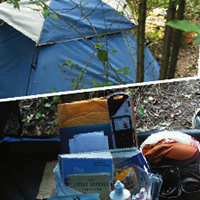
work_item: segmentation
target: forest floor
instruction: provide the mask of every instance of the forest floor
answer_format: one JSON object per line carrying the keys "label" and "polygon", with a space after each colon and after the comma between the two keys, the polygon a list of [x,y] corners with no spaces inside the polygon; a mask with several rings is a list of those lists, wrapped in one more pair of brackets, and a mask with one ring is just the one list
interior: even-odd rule
{"label": "forest floor", "polygon": [[[176,70],[175,77],[176,78],[192,77],[197,76],[198,70],[199,53],[200,49],[196,44],[192,43],[186,45],[182,45],[179,51],[179,55],[178,57]],[[161,61],[161,57],[162,41],[159,41],[159,44],[154,45],[150,46],[150,49],[154,57],[157,58],[157,59],[160,64]]]}

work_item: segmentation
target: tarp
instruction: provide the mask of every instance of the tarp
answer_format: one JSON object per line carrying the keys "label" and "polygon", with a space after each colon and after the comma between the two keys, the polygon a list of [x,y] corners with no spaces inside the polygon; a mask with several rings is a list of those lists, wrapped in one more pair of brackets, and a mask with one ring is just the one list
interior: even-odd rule
{"label": "tarp", "polygon": [[[49,93],[54,88],[58,91],[67,91],[72,90],[73,82],[76,82],[75,78],[80,77],[83,84],[79,84],[79,87],[74,89],[87,88],[100,85],[103,83],[108,83],[113,85],[120,84],[134,83],[136,79],[137,47],[136,37],[129,31],[136,26],[135,22],[128,6],[124,6],[126,1],[112,0],[93,0],[88,2],[79,0],[53,0],[47,2],[52,10],[56,11],[59,20],[53,19],[52,15],[44,19],[41,12],[36,6],[28,3],[28,1],[21,1],[20,5],[20,9],[14,9],[12,5],[5,3],[0,3],[0,18],[6,22],[0,28],[0,83],[1,89],[0,94],[0,98],[4,98]],[[145,47],[145,81],[153,81],[158,79],[159,73],[159,66],[147,47]],[[109,62],[101,62],[97,56],[98,49],[94,46],[100,43],[103,45],[100,49],[107,52]],[[72,63],[72,65],[65,66],[61,65],[68,60]]]}

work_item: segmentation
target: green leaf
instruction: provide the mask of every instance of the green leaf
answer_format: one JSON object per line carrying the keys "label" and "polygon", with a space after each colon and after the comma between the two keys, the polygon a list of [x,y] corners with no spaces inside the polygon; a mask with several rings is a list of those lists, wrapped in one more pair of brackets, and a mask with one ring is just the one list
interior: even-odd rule
{"label": "green leaf", "polygon": [[13,4],[13,7],[19,9],[20,9],[20,7],[18,3],[20,0],[8,0],[8,1],[9,4]]}
{"label": "green leaf", "polygon": [[123,69],[125,72],[129,71],[129,67],[123,67]]}
{"label": "green leaf", "polygon": [[82,72],[85,73],[88,71],[85,69],[81,69]]}
{"label": "green leaf", "polygon": [[54,26],[54,30],[55,29],[59,28],[59,25],[55,25],[57,26]]}
{"label": "green leaf", "polygon": [[44,9],[42,14],[43,14],[44,19],[45,18],[49,16],[50,15],[50,11],[48,9]]}
{"label": "green leaf", "polygon": [[69,60],[66,60],[65,64],[69,66],[72,66],[73,65],[73,61]]}
{"label": "green leaf", "polygon": [[138,111],[139,114],[142,115],[144,114],[144,108],[139,108]]}
{"label": "green leaf", "polygon": [[76,69],[78,66],[78,64],[76,64],[72,66],[72,69]]}
{"label": "green leaf", "polygon": [[56,88],[52,88],[51,91],[53,92],[57,92]]}
{"label": "green leaf", "polygon": [[[43,10],[44,9],[47,9],[47,6],[41,1],[42,2],[38,1],[32,1],[32,0],[27,3],[32,4],[34,4],[41,7],[44,6]],[[18,1],[20,1],[20,0],[16,0]],[[15,0],[13,0],[15,1],[17,1]]]}
{"label": "green leaf", "polygon": [[194,0],[194,6],[198,6],[200,2],[199,0]]}
{"label": "green leaf", "polygon": [[190,22],[186,20],[179,20],[176,19],[172,20],[165,24],[172,27],[173,28],[174,28],[187,32],[195,32],[199,34],[200,34],[200,25],[193,23]]}
{"label": "green leaf", "polygon": [[49,103],[45,103],[44,107],[49,108],[51,107],[51,104]]}
{"label": "green leaf", "polygon": [[93,78],[92,83],[93,85],[98,86],[99,86],[99,83],[94,79]]}
{"label": "green leaf", "polygon": [[38,112],[35,116],[35,119],[39,119],[41,116],[40,112],[39,114]]}
{"label": "green leaf", "polygon": [[50,103],[46,103],[44,106],[48,108],[52,106],[51,105]]}
{"label": "green leaf", "polygon": [[123,72],[123,75],[126,76],[129,74],[127,72]]}
{"label": "green leaf", "polygon": [[80,5],[84,6],[88,5],[88,2],[84,2]]}
{"label": "green leaf", "polygon": [[49,130],[45,132],[47,135],[50,135],[51,131],[52,130]]}
{"label": "green leaf", "polygon": [[29,123],[33,118],[34,114],[30,114],[30,116],[27,116],[27,122]]}
{"label": "green leaf", "polygon": [[188,68],[190,69],[188,70],[192,71],[197,69],[197,67],[195,66],[193,66]]}
{"label": "green leaf", "polygon": [[95,48],[100,49],[102,48],[102,43],[97,43],[96,45],[95,43]]}
{"label": "green leaf", "polygon": [[122,14],[118,11],[114,10],[112,11],[116,16],[120,16]]}
{"label": "green leaf", "polygon": [[113,53],[115,54],[116,52],[117,54],[117,50],[115,49],[113,49],[112,52]]}
{"label": "green leaf", "polygon": [[43,97],[44,100],[48,100],[48,97]]}
{"label": "green leaf", "polygon": [[127,4],[124,4],[123,8],[124,10],[127,6]]}
{"label": "green leaf", "polygon": [[58,15],[54,14],[52,14],[51,17],[53,19],[57,21],[58,21]]}
{"label": "green leaf", "polygon": [[194,39],[193,41],[198,45],[200,45],[200,34],[198,34]]}
{"label": "green leaf", "polygon": [[131,93],[135,92],[135,89],[131,88],[126,89],[126,92],[133,92]]}
{"label": "green leaf", "polygon": [[99,50],[97,54],[98,59],[102,62],[107,62],[108,60],[108,53],[104,50]]}
{"label": "green leaf", "polygon": [[105,83],[104,86],[112,86],[113,84],[113,82],[109,82],[109,81]]}
{"label": "green leaf", "polygon": [[54,103],[60,100],[61,99],[60,96],[55,96],[57,97],[54,97],[53,101]]}
{"label": "green leaf", "polygon": [[117,74],[122,73],[123,73],[123,70],[119,69],[115,71],[117,72],[115,73],[119,73]]}
{"label": "green leaf", "polygon": [[70,87],[74,90],[78,88],[79,82],[78,80],[73,80],[71,81],[72,85]]}

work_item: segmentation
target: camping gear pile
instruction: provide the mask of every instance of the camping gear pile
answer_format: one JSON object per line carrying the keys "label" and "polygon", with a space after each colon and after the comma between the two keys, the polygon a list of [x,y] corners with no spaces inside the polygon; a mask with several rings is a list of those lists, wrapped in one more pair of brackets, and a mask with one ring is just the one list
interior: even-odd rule
{"label": "camping gear pile", "polygon": [[[125,93],[119,92],[111,95],[106,98],[97,98],[58,105],[60,133],[62,154],[59,157],[59,161],[54,171],[55,172],[56,188],[54,194],[50,199],[55,199],[65,197],[83,199],[88,195],[88,199],[108,199],[121,194],[120,198],[125,197],[124,199],[183,199],[198,198],[200,194],[200,161],[199,156],[200,143],[189,135],[178,131],[163,131],[152,134],[141,144],[140,148],[137,147],[137,137],[135,115],[130,96]],[[90,182],[95,180],[102,186],[98,188],[91,187],[96,184]],[[127,189],[131,195],[127,198]],[[131,133],[132,137],[127,136]],[[92,194],[98,196],[90,196]]]}
{"label": "camping gear pile", "polygon": [[115,185],[119,180],[124,185],[123,189],[129,190],[132,199],[139,195],[143,192],[143,200],[148,199],[157,199],[160,185],[161,182],[160,177],[154,175],[150,172],[147,164],[142,154],[138,150],[137,148],[132,148],[128,149],[124,149],[105,151],[84,153],[68,154],[63,154],[59,156],[59,161],[54,171],[55,175],[56,187],[53,197],[49,198],[49,200],[53,200],[58,198],[62,199],[73,197],[77,197],[81,199],[81,196],[92,194],[97,195],[94,199],[100,200],[109,199],[110,193],[114,191]]}
{"label": "camping gear pile", "polygon": [[84,195],[93,194],[99,196],[88,196],[88,199],[96,199],[105,200],[117,195],[121,198],[127,189],[130,193],[129,199],[137,199],[140,195],[140,199],[157,199],[161,181],[160,177],[151,173],[148,165],[144,157],[136,146],[137,142],[137,135],[136,130],[135,115],[130,96],[125,93],[119,92],[113,94],[106,98],[96,98],[92,99],[60,104],[58,106],[58,111],[62,154],[58,155],[58,163],[54,171],[55,173],[56,187],[54,194],[50,199],[65,198],[84,198]]}

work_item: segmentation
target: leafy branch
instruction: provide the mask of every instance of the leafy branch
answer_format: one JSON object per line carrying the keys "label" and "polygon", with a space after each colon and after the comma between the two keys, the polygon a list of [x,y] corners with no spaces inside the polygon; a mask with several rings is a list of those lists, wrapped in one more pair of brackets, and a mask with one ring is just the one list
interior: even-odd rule
{"label": "leafy branch", "polygon": [[[50,7],[46,5],[43,1],[40,0],[41,2],[44,6],[43,6],[46,16],[50,16],[50,12],[54,13],[57,17],[65,21],[69,27],[76,31],[79,35],[89,43],[95,49],[89,60],[86,65],[86,67],[82,69],[78,72],[78,76],[75,78],[71,78],[72,86],[73,89],[77,89],[84,77],[87,72],[87,69],[93,57],[95,52],[97,52],[97,57],[103,64],[105,67],[105,63],[107,63],[110,68],[112,69],[116,76],[120,84],[124,84],[123,80],[120,77],[118,72],[117,72],[109,61],[108,56],[108,49],[107,51],[103,49],[103,46],[101,40],[100,42],[100,37],[102,37],[102,35],[100,36],[95,29],[95,28],[92,23],[79,5],[73,1],[70,2],[72,2],[80,9],[82,14],[88,22],[92,28],[92,29],[94,32],[99,43],[95,44],[88,38],[83,34],[75,27],[74,27],[72,23],[71,23],[61,15]],[[73,65],[71,69],[76,69],[77,67],[77,65]],[[47,14],[48,13],[47,9],[50,11],[48,15]],[[106,73],[106,68],[104,67],[105,71]],[[64,72],[67,74],[67,71]],[[55,16],[54,19],[56,19]]]}
{"label": "leafy branch", "polygon": [[179,20],[175,19],[170,21],[165,25],[167,25],[173,28],[181,30],[187,32],[195,32],[197,35],[194,39],[193,41],[198,45],[200,45],[200,25],[196,24],[197,23],[192,23],[187,20]]}
{"label": "leafy branch", "polygon": [[[105,73],[99,73],[93,77],[100,76],[105,76],[105,84],[112,84],[108,81],[110,77],[120,84],[124,84],[126,82],[122,78],[122,76],[126,76],[131,74],[130,69],[126,67],[122,70],[115,69],[112,65],[109,60],[108,49],[107,33],[116,19],[113,20],[113,22],[110,22],[110,26],[107,25],[105,20],[106,14],[103,9],[104,3],[101,1],[99,1],[94,9],[89,13],[85,13],[83,8],[89,4],[84,1],[80,4],[73,0],[69,0],[75,6],[71,9],[79,9],[81,13],[81,18],[78,20],[85,19],[90,26],[94,33],[92,36],[86,36],[76,27],[74,23],[65,18],[59,11],[54,9],[50,6],[46,4],[45,0],[29,0],[29,3],[37,5],[38,7],[42,9],[42,13],[44,18],[50,17],[56,21],[61,20],[66,23],[66,27],[70,28],[80,35],[79,39],[83,39],[89,43],[94,49],[94,50],[87,63],[85,67],[81,69],[78,64],[74,64],[72,60],[69,57],[60,67],[62,73],[67,75],[71,81],[72,85],[70,86],[74,89],[77,89],[87,83],[87,80],[83,79],[90,76],[86,73],[88,73],[88,67],[90,66],[92,58],[96,55],[99,61],[101,61]],[[104,34],[99,35],[97,31],[89,18],[89,17],[95,10],[98,6],[102,6],[102,12],[104,16],[104,23],[106,30]],[[14,6],[16,8],[20,9],[20,3],[19,5],[20,0],[9,0]],[[77,71],[78,68],[79,70],[76,77],[71,77],[70,70]],[[119,14],[123,15],[123,11],[127,5],[122,8],[120,12],[116,11],[116,15]],[[111,69],[114,73],[116,77],[111,76],[108,72],[108,69]],[[91,37],[95,37],[97,39],[97,43],[94,43],[91,39]],[[97,86],[96,82],[92,80],[93,86]],[[61,25],[58,23],[57,28]],[[111,53],[118,53],[115,51]],[[102,45],[104,41],[105,45]],[[120,19],[119,22],[120,24]],[[121,3],[120,4],[121,7]]]}

